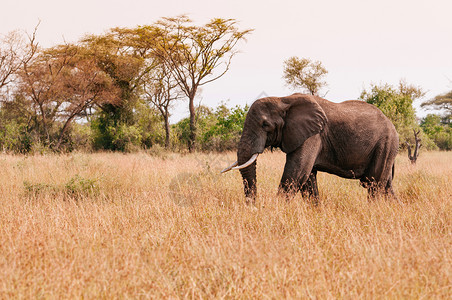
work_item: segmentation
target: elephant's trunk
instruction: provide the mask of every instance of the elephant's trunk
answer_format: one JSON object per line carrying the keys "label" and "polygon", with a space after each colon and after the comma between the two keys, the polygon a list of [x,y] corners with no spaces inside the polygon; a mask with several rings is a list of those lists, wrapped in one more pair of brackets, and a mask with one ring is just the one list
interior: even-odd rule
{"label": "elephant's trunk", "polygon": [[[256,180],[256,159],[255,161],[245,168],[240,169],[244,186],[244,191],[246,198],[254,202],[257,193]],[[237,159],[239,166],[244,164],[250,160],[254,154],[261,153],[263,149],[259,151],[255,149],[253,152],[251,145],[245,141],[247,140],[242,138],[238,146]]]}
{"label": "elephant's trunk", "polygon": [[256,178],[256,161],[249,166],[240,170],[241,173],[244,186],[244,192],[247,199],[251,199],[253,202],[255,198],[257,193]]}

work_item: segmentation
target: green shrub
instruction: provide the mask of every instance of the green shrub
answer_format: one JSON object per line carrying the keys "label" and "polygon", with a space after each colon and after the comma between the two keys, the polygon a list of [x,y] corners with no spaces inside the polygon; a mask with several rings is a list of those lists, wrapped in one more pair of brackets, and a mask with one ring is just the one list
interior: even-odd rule
{"label": "green shrub", "polygon": [[61,185],[57,184],[39,183],[33,183],[26,181],[23,182],[25,193],[26,196],[34,198],[35,197],[46,194],[54,197],[58,195],[62,195],[64,197],[69,197],[75,199],[85,196],[96,195],[99,193],[99,187],[96,179],[85,178],[77,174],[69,179],[66,183]]}
{"label": "green shrub", "polygon": [[64,188],[64,192],[68,195],[76,198],[82,196],[88,195],[97,194],[99,190],[99,188],[97,184],[97,180],[93,179],[83,178],[77,174],[69,180],[65,185]]}
{"label": "green shrub", "polygon": [[444,150],[452,150],[452,125],[448,123],[444,123],[441,116],[433,114],[428,114],[421,122],[421,128],[425,133],[435,144],[439,149]]}

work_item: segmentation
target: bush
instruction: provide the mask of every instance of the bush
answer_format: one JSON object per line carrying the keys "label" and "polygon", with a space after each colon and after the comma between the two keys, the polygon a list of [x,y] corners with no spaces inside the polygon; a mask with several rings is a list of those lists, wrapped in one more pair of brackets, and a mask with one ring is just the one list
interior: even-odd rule
{"label": "bush", "polygon": [[208,129],[203,135],[202,140],[203,150],[209,150],[222,151],[235,150],[240,139],[243,130],[244,122],[249,107],[247,105],[243,108],[237,106],[230,110],[223,105],[220,105],[215,112],[216,120],[215,124]]}
{"label": "bush", "polygon": [[450,129],[447,133],[447,131],[440,132],[434,135],[433,139],[437,146],[442,150],[452,150],[452,132]]}
{"label": "bush", "polygon": [[440,116],[433,114],[428,114],[421,122],[421,128],[425,133],[436,145],[439,149],[444,150],[452,150],[452,126],[448,123],[444,123]]}
{"label": "bush", "polygon": [[0,129],[0,145],[2,150],[4,151],[20,153],[25,153],[29,151],[31,142],[29,135],[27,134],[22,125],[17,124],[14,120],[3,125]]}
{"label": "bush", "polygon": [[[204,151],[227,151],[235,149],[242,133],[245,118],[249,108],[246,104],[244,107],[236,106],[230,109],[223,103],[216,108],[214,112],[209,107],[198,107],[197,130],[196,149]],[[185,118],[173,126],[173,130],[176,134],[179,148],[184,148],[188,145],[190,132],[189,127],[189,119]]]}
{"label": "bush", "polygon": [[93,143],[94,149],[100,150],[127,151],[131,151],[141,146],[141,132],[137,125],[128,125],[125,123],[109,118],[105,114],[101,113],[97,118],[92,121],[91,125],[93,133]]}

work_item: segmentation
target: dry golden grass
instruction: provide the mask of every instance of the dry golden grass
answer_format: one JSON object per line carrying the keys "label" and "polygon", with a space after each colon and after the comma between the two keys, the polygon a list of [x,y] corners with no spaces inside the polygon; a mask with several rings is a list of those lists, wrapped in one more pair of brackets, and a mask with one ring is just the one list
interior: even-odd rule
{"label": "dry golden grass", "polygon": [[234,171],[221,176],[218,171],[235,158],[235,154],[215,155],[200,154],[186,155],[162,153],[159,157],[142,154],[75,154],[59,156],[20,156],[0,155],[0,298],[293,298],[451,298],[452,289],[452,153],[422,153],[417,166],[411,166],[405,155],[397,158],[395,186],[399,199],[367,202],[365,190],[356,182],[325,174],[319,176],[321,204],[314,208],[299,196],[288,203],[275,195],[284,164],[284,154],[276,152],[262,154],[258,163],[259,200],[256,210],[244,204],[240,174]]}

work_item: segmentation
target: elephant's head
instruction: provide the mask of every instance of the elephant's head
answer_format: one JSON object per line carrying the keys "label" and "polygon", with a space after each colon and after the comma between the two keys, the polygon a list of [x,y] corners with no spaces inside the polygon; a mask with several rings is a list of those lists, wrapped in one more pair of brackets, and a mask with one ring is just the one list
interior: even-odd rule
{"label": "elephant's head", "polygon": [[223,170],[223,172],[233,169],[240,169],[243,178],[245,195],[246,197],[254,198],[256,194],[256,159],[259,154],[263,152],[266,147],[279,147],[286,153],[290,153],[303,144],[306,139],[322,131],[327,121],[326,115],[321,107],[317,102],[315,97],[309,95],[295,94],[290,96],[281,98],[275,97],[270,97],[257,100],[252,104],[246,117],[243,132],[238,147],[237,156],[238,160],[231,166]]}

